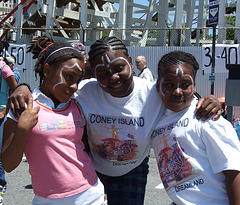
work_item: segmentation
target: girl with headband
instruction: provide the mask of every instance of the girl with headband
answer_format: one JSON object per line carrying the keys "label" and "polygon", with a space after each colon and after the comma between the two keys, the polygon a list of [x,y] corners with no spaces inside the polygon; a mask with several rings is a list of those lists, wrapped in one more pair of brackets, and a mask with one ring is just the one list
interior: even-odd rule
{"label": "girl with headband", "polygon": [[83,75],[84,69],[84,58],[80,53],[69,45],[62,43],[53,43],[51,38],[45,36],[37,38],[28,49],[34,54],[34,58],[38,58],[34,68],[35,74],[40,76],[40,88],[35,88],[32,93],[32,98],[29,98],[26,109],[21,115],[17,122],[10,111],[4,127],[4,139],[2,157],[3,166],[6,171],[10,172],[16,168],[20,163],[24,152],[29,164],[29,171],[31,176],[33,189],[35,194],[32,204],[81,205],[98,205],[103,203],[104,199],[104,191],[102,183],[98,179],[94,167],[88,155],[84,149],[83,138],[86,134],[85,129],[85,120],[82,115],[82,111],[77,101],[72,98],[73,93],[77,90],[77,86]]}

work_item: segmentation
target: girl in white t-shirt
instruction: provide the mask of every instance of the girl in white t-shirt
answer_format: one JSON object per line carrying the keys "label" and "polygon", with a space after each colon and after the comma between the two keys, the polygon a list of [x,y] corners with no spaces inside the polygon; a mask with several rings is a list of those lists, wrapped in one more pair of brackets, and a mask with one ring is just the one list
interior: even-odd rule
{"label": "girl in white t-shirt", "polygon": [[205,121],[198,120],[195,116],[195,109],[197,101],[194,97],[194,93],[196,90],[195,77],[199,66],[195,58],[190,54],[180,51],[174,51],[163,56],[159,62],[158,67],[158,75],[157,88],[162,101],[167,109],[156,126],[152,134],[152,144],[154,148],[160,175],[164,186],[171,199],[178,205],[184,204],[209,205],[216,204],[220,205],[235,204],[240,204],[240,145],[235,131],[231,123],[226,120],[221,116],[218,120],[214,121],[210,119]]}
{"label": "girl in white t-shirt", "polygon": [[83,76],[84,68],[84,59],[82,55],[68,44],[60,43],[54,43],[50,37],[42,36],[35,39],[29,49],[34,55],[33,58],[38,58],[34,68],[36,75],[40,75],[40,89],[35,88],[28,102],[27,108],[21,115],[18,121],[9,113],[6,121],[4,127],[3,152],[1,157],[4,169],[8,172],[14,170],[20,163],[24,152],[29,164],[29,171],[31,176],[33,189],[35,194],[32,204],[67,205],[98,205],[104,203],[104,189],[102,184],[98,179],[93,165],[88,155],[84,150],[83,137],[86,137],[85,126],[85,121],[82,116],[81,109],[77,101],[71,97],[76,90],[79,82]]}

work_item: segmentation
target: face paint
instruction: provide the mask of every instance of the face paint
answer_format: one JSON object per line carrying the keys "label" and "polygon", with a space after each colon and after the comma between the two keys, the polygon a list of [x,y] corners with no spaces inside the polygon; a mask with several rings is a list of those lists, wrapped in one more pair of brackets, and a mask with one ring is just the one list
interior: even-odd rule
{"label": "face paint", "polygon": [[80,67],[78,63],[73,64],[72,66],[68,66],[66,65],[61,68],[60,72],[59,76],[60,74],[60,77],[61,81],[57,83],[53,86],[53,90],[55,90],[56,86],[62,84],[63,84],[63,80],[62,73],[65,68],[74,68],[75,66],[81,71],[83,71],[81,67]]}
{"label": "face paint", "polygon": [[103,53],[103,54],[96,57],[94,61],[91,62],[92,66],[95,71],[95,76],[97,79],[97,81],[101,88],[106,92],[115,97],[124,97],[130,94],[132,91],[134,87],[132,71],[131,64],[131,58],[127,56],[125,50],[120,49],[120,50],[111,51],[107,51]]}
{"label": "face paint", "polygon": [[187,96],[193,95],[194,91],[194,86],[193,88],[194,82],[192,76],[188,74],[184,74],[184,72],[182,68],[180,67],[181,68],[176,68],[176,73],[174,74],[170,73],[166,75],[162,78],[160,82],[159,89],[162,95],[165,96],[164,92],[163,92],[164,90],[167,94],[168,93],[170,92],[166,89],[163,90],[162,85],[164,81],[167,76],[176,76],[177,80],[178,80],[177,85],[176,91],[179,95],[180,91],[180,82],[181,78],[188,77],[189,77],[192,83],[192,90],[190,94]]}
{"label": "face paint", "polygon": [[[131,77],[132,73],[131,65],[130,64],[126,58],[122,57],[118,57],[114,59],[111,61],[108,55],[106,54],[103,56],[101,56],[101,60],[102,62],[101,64],[97,64],[95,67],[95,77],[96,75],[96,69],[99,67],[105,67],[109,68],[111,64],[118,60],[120,60],[120,59],[125,61],[129,67],[130,71],[129,75],[127,79],[129,79]],[[107,62],[105,65],[104,57],[105,56]],[[113,73],[112,69],[109,69],[110,72]]]}
{"label": "face paint", "polygon": [[[178,76],[179,74],[179,69],[181,73],[181,74],[179,75],[183,76],[184,72],[183,72],[182,68],[177,68],[176,71],[176,76]],[[180,92],[179,83],[178,81],[177,88],[177,92],[179,95]],[[179,76],[178,79],[179,81]]]}

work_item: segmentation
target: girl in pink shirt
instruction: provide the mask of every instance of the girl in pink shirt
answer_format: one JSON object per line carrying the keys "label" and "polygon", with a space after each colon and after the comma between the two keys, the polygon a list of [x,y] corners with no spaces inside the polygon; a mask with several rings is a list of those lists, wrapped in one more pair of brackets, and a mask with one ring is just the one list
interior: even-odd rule
{"label": "girl in pink shirt", "polygon": [[56,205],[75,204],[98,205],[103,203],[104,199],[104,193],[103,186],[98,179],[93,165],[88,155],[84,150],[83,137],[86,137],[84,130],[85,125],[85,121],[82,116],[80,107],[77,101],[71,98],[73,94],[77,89],[78,84],[83,75],[84,67],[84,60],[81,54],[69,45],[61,43],[53,43],[52,39],[46,36],[36,38],[28,49],[34,54],[33,58],[38,58],[34,68],[36,74],[40,75],[40,89],[35,88],[32,94],[33,98],[28,100],[28,104],[26,109],[21,115],[18,121],[9,113],[4,128],[4,143],[2,155],[3,168],[8,172],[14,170],[20,163],[24,152],[29,164],[29,171],[31,175],[35,196],[33,200],[33,204],[58,204]]}

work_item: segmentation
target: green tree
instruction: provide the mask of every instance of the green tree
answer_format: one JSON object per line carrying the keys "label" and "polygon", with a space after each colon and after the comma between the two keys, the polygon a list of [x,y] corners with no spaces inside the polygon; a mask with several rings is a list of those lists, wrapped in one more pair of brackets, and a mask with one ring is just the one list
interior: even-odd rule
{"label": "green tree", "polygon": [[[235,30],[233,29],[227,29],[226,32],[226,40],[234,40],[235,32]],[[233,26],[235,26],[236,17],[234,16],[228,16],[227,19],[227,23]]]}

